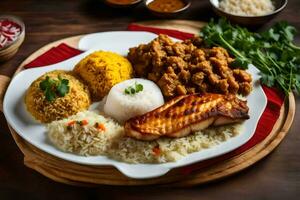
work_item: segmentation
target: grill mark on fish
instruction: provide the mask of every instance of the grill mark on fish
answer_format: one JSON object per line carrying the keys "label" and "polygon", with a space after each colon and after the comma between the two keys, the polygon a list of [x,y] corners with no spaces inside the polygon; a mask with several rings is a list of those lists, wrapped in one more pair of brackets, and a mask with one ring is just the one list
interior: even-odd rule
{"label": "grill mark on fish", "polygon": [[127,136],[142,140],[153,140],[163,136],[170,137],[181,137],[189,134],[192,132],[204,129],[211,125],[220,125],[230,123],[238,122],[249,118],[248,111],[249,110],[246,102],[239,99],[234,95],[229,94],[227,95],[206,93],[202,95],[198,94],[180,96],[171,100],[162,106],[141,116],[136,117],[129,120],[125,123],[125,133]]}

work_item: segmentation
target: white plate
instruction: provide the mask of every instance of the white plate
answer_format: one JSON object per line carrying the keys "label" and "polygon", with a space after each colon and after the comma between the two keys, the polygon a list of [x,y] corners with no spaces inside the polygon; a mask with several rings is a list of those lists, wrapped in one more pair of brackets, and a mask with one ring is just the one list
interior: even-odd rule
{"label": "white plate", "polygon": [[[245,143],[251,138],[255,131],[259,119],[265,108],[267,101],[266,97],[258,81],[259,79],[258,71],[254,66],[250,66],[249,71],[252,74],[254,82],[254,89],[247,98],[248,102],[250,119],[245,121],[242,130],[239,135],[215,147],[190,154],[184,158],[176,162],[161,164],[129,164],[116,161],[103,156],[97,156],[85,157],[63,152],[56,148],[49,142],[47,138],[45,126],[32,120],[31,115],[26,111],[23,99],[26,90],[34,80],[46,72],[56,69],[60,69],[71,70],[78,61],[95,50],[90,50],[86,52],[60,63],[44,67],[24,70],[16,75],[12,80],[7,90],[4,100],[4,113],[8,122],[18,134],[28,142],[45,152],[65,160],[77,163],[89,165],[110,165],[114,166],[124,174],[129,177],[138,179],[158,177],[166,173],[173,168],[184,166],[221,155],[237,148]],[[97,42],[96,49],[112,50],[122,55],[126,55],[129,47],[142,43],[147,43],[157,35],[143,32],[107,32],[105,33],[96,34]],[[82,48],[86,45],[81,42]],[[114,49],[111,47],[117,47]]]}
{"label": "white plate", "polygon": [[[79,49],[85,51],[92,49],[99,49],[107,51],[120,52],[125,52],[126,50],[126,55],[129,48],[137,46],[140,44],[149,42],[150,41],[157,37],[157,35],[153,33],[140,31],[111,31],[113,32],[108,32],[94,33],[86,35],[80,39],[78,46]],[[170,37],[175,41],[180,41],[180,40]]]}

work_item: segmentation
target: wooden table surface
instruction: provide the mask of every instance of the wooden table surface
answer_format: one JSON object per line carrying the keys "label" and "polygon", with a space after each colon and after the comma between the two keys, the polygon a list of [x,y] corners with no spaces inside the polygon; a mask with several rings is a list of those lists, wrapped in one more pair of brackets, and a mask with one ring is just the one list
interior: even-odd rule
{"label": "wooden table surface", "polygon": [[[296,97],[297,110],[294,122],[286,138],[272,154],[248,169],[223,180],[205,185],[179,189],[169,188],[160,188],[155,186],[145,187],[123,187],[101,186],[97,188],[84,188],[74,187],[57,183],[24,166],[22,154],[17,147],[10,134],[3,113],[0,117],[0,124],[1,128],[0,137],[0,199],[71,199],[75,200],[80,199],[104,198],[119,199],[218,199],[299,199],[300,191],[300,116],[298,112],[300,108],[300,100]],[[129,12],[116,10],[103,5],[99,0],[47,0],[0,0],[0,14],[11,14],[19,16],[26,22],[26,39],[20,50],[14,58],[8,62],[0,64],[0,73],[11,76],[18,65],[30,54],[47,43],[63,38],[75,35],[96,32],[118,30],[125,30],[129,22],[157,19],[147,13],[142,4]],[[179,18],[183,19],[198,20],[206,21],[215,16],[210,7],[208,0],[194,0],[189,11]],[[266,28],[275,21],[284,20],[289,22],[300,30],[300,0],[289,0],[287,8],[271,22],[265,25],[262,29]],[[296,43],[300,44],[300,34],[296,39]]]}

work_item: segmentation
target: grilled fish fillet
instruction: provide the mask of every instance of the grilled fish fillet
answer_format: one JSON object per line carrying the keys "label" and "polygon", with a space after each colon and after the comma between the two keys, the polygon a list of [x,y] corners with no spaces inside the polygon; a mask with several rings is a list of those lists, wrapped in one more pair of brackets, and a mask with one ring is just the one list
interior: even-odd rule
{"label": "grilled fish fillet", "polygon": [[203,95],[197,94],[180,96],[175,98],[156,109],[143,115],[129,119],[125,124],[125,135],[131,137],[141,140],[154,140],[162,136],[171,137],[182,137],[196,131],[202,130],[212,125],[222,125],[242,121],[246,119],[249,119],[247,102],[239,99],[234,95],[230,94],[226,95],[218,94],[212,94],[208,93]]}

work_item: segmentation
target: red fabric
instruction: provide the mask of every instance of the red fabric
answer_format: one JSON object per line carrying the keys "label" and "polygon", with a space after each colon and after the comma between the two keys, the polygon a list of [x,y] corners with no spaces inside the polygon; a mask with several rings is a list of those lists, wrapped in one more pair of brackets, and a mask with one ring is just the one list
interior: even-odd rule
{"label": "red fabric", "polygon": [[65,44],[66,43],[62,43],[56,47],[54,47],[49,50],[41,55],[37,58],[26,65],[25,64],[24,68],[29,68],[40,67],[49,65],[57,63],[63,61],[79,54],[83,52],[79,50],[71,47]]}
{"label": "red fabric", "polygon": [[135,31],[145,31],[154,33],[158,34],[157,33],[165,34],[175,38],[183,40],[189,38],[193,37],[194,35],[190,33],[187,33],[179,31],[167,29],[156,28],[152,27],[141,26],[136,24],[131,24],[128,26],[128,30]]}
{"label": "red fabric", "polygon": [[[203,169],[203,167],[207,167],[215,163],[222,161],[240,154],[248,150],[265,139],[270,133],[272,129],[280,114],[280,110],[282,105],[284,101],[284,94],[273,88],[269,88],[263,85],[263,89],[268,99],[267,106],[261,118],[260,119],[254,135],[248,142],[235,150],[224,155],[211,159],[207,160],[191,165],[182,168],[182,174],[188,174],[195,170]],[[77,55],[81,53],[81,51],[77,49],[72,48],[65,44],[61,44],[46,52],[25,66],[25,68],[39,67],[56,63],[67,59]],[[156,33],[164,33],[176,38],[181,39],[186,39],[194,36],[193,35],[177,31],[160,29],[140,26],[138,25],[129,25],[128,30],[149,31]]]}

